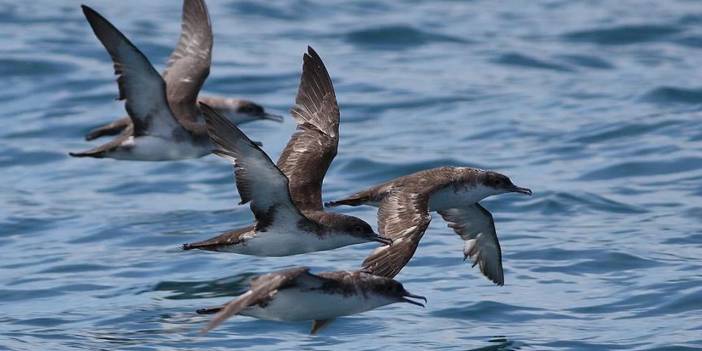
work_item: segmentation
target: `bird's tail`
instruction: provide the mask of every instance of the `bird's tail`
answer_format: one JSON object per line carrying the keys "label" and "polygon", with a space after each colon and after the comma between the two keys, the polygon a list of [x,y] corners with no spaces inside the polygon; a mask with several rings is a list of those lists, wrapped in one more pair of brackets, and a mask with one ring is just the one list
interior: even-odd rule
{"label": "bird's tail", "polygon": [[224,247],[238,244],[242,241],[240,237],[244,234],[254,231],[254,226],[250,226],[248,227],[242,228],[227,232],[206,240],[192,243],[187,243],[182,245],[182,250],[189,250],[196,249],[212,251],[217,251]]}
{"label": "bird's tail", "polygon": [[87,157],[100,158],[104,158],[105,156],[105,151],[103,150],[87,150],[89,151],[81,152],[69,152],[69,155],[73,157]]}
{"label": "bird's tail", "polygon": [[214,314],[220,312],[226,305],[225,303],[225,305],[209,307],[202,308],[197,310],[196,311],[197,314]]}
{"label": "bird's tail", "polygon": [[93,129],[87,133],[84,140],[89,141],[99,138],[103,136],[111,136],[120,134],[126,128],[131,124],[131,120],[127,117],[123,117],[110,123],[97,128]]}
{"label": "bird's tail", "polygon": [[197,249],[215,251],[217,247],[221,246],[221,244],[206,241],[204,242],[186,243],[182,245],[182,249],[186,251],[188,250]]}
{"label": "bird's tail", "polygon": [[352,195],[346,198],[338,200],[326,202],[325,205],[327,207],[335,207],[344,205],[351,206],[358,206],[363,205],[368,203],[377,202],[377,200],[371,191],[364,191]]}

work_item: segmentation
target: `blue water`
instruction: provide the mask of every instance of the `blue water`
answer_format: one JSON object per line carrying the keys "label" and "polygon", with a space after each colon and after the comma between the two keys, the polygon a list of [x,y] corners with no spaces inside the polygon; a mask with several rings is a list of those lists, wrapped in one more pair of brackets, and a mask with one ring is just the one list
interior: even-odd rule
{"label": "blue water", "polygon": [[[702,4],[695,1],[535,1],[531,2],[455,1],[292,1],[271,3],[209,0],[215,34],[214,64],[205,92],[253,99],[282,114],[294,103],[304,49],[310,43],[323,57],[334,81],[342,112],[342,141],[324,186],[325,200],[337,198],[378,182],[421,169],[444,165],[468,165],[497,170],[535,191],[534,197],[504,195],[484,201],[495,217],[504,256],[506,286],[498,288],[462,261],[461,243],[436,217],[411,263],[398,277],[410,291],[429,297],[426,309],[398,304],[338,320],[317,337],[307,336],[308,323],[280,323],[237,317],[203,337],[196,332],[209,319],[192,313],[197,308],[222,302],[244,291],[250,276],[293,265],[310,265],[314,271],[354,269],[374,245],[360,245],[317,254],[270,259],[179,250],[179,245],[249,223],[251,212],[238,202],[229,164],[213,156],[183,162],[149,163],[69,158],[66,152],[85,149],[84,132],[123,114],[109,59],[82,17],[78,1],[0,2],[0,170],[0,349],[31,350],[309,349],[400,350],[414,349],[543,350],[688,350],[702,348]],[[160,69],[179,35],[180,1],[87,1],[124,31]],[[243,127],[275,160],[295,127],[290,117],[284,124],[252,123]],[[374,208],[340,209],[375,223]]]}

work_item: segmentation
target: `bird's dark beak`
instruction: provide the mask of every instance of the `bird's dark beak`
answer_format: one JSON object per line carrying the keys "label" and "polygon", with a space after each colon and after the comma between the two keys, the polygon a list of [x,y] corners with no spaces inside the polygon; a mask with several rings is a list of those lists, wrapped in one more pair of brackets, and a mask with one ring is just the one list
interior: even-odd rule
{"label": "bird's dark beak", "polygon": [[370,239],[373,241],[379,242],[386,245],[392,245],[392,239],[377,234]]}
{"label": "bird's dark beak", "polygon": [[264,112],[261,116],[262,119],[265,119],[275,121],[281,123],[285,120],[284,119],[283,116],[274,114],[266,113]]}
{"label": "bird's dark beak", "polygon": [[408,298],[422,299],[426,304],[427,300],[426,297],[418,295],[414,295],[409,293],[406,293],[401,299],[402,301],[415,305],[423,307],[425,307],[425,305],[419,302],[411,300]]}
{"label": "bird's dark beak", "polygon": [[519,186],[514,186],[509,190],[512,192],[514,192],[523,194],[531,196],[533,194],[531,190],[527,188],[517,187]]}

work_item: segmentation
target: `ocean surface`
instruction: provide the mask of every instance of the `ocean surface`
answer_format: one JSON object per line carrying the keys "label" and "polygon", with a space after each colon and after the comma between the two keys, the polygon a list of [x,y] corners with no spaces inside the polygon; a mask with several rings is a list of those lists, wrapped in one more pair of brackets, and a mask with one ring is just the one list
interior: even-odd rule
{"label": "ocean surface", "polygon": [[[308,336],[309,323],[272,322],[237,316],[205,336],[197,333],[210,317],[195,315],[194,309],[223,302],[245,291],[251,276],[295,265],[308,265],[316,272],[356,268],[375,244],[358,245],[326,252],[282,258],[258,258],[228,254],[180,251],[180,245],[250,223],[252,216],[247,206],[239,206],[230,164],[213,156],[187,161],[153,163],[71,158],[66,153],[96,145],[82,140],[88,130],[123,115],[109,58],[82,16],[78,1],[0,1],[0,349],[15,350],[278,350],[283,349],[428,350],[690,350],[702,348],[702,9],[700,1],[300,1],[208,1],[215,33],[213,68],[203,90],[206,94],[249,98],[286,117],[285,123],[258,122],[243,127],[275,160],[296,126],[287,112],[294,101],[306,45],[314,47],[325,61],[335,85],[342,116],[340,150],[324,182],[324,200],[331,200],[394,177],[441,165],[466,165],[499,171],[534,191],[534,196],[501,195],[482,202],[493,212],[503,252],[505,287],[496,287],[462,259],[462,241],[436,216],[412,261],[397,278],[412,292],[428,296],[426,309],[400,303],[338,320],[317,336]],[[160,71],[180,32],[180,1],[87,0],[139,46]],[[376,225],[375,208],[338,208]]]}

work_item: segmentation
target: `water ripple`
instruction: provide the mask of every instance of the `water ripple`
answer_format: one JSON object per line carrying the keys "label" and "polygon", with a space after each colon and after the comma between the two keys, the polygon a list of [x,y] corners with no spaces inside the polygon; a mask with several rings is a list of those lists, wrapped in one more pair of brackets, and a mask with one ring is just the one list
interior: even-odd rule
{"label": "water ripple", "polygon": [[624,270],[642,269],[655,267],[662,264],[656,261],[646,259],[625,253],[613,252],[598,252],[590,259],[582,260],[580,262],[562,265],[546,265],[532,269],[535,272],[554,272],[570,274],[591,274],[596,273],[598,274],[616,272]]}
{"label": "water ripple", "polygon": [[599,168],[584,174],[579,178],[585,180],[604,180],[625,177],[623,178],[672,174],[692,171],[702,169],[702,158],[696,157],[683,157],[671,160],[645,161],[640,161],[622,162],[608,166]]}
{"label": "water ripple", "polygon": [[507,53],[499,56],[492,61],[499,64],[517,66],[526,68],[551,70],[555,71],[566,72],[573,71],[569,67],[556,63],[550,62],[533,57],[518,53]]}
{"label": "water ripple", "polygon": [[698,104],[702,103],[702,89],[688,89],[676,87],[658,87],[647,93],[642,98],[647,101],[664,104],[675,103],[694,104]]}
{"label": "water ripple", "polygon": [[616,26],[609,28],[601,28],[586,30],[576,31],[564,34],[563,38],[568,41],[577,42],[586,42],[604,45],[627,45],[648,42],[663,40],[681,32],[682,30],[676,26],[666,25],[656,25],[642,24],[640,25],[626,25]]}
{"label": "water ripple", "polygon": [[164,298],[170,299],[190,299],[207,298],[225,296],[236,296],[248,291],[248,281],[257,274],[242,274],[240,275],[208,281],[191,281],[187,282],[165,281],[159,282],[154,286],[153,291],[166,291],[172,293]]}
{"label": "water ripple", "polygon": [[442,34],[438,34],[405,25],[387,25],[379,27],[362,29],[349,32],[346,36],[347,41],[358,46],[369,49],[390,50],[398,50],[407,49],[431,43],[443,42],[465,44],[469,42],[464,39]]}

